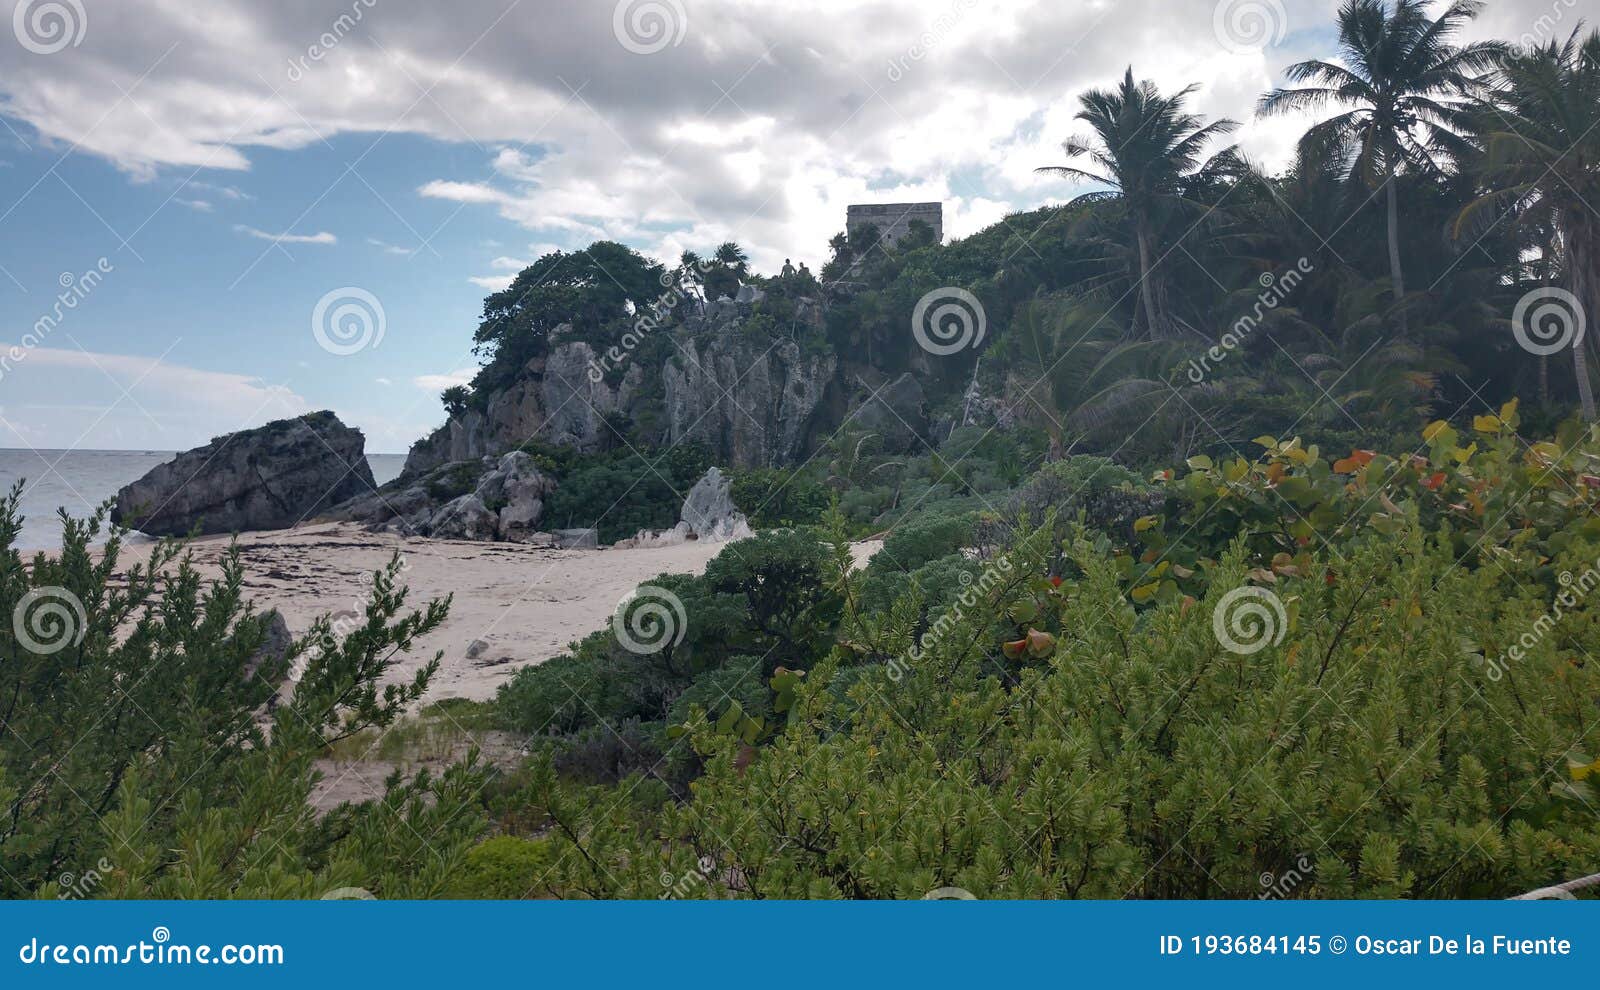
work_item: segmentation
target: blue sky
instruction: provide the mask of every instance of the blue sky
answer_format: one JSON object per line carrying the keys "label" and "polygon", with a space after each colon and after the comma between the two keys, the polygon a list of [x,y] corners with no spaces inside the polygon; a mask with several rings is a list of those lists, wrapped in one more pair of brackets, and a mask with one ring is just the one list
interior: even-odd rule
{"label": "blue sky", "polygon": [[[49,335],[49,348],[113,355],[134,354],[201,371],[247,375],[337,410],[369,431],[369,450],[395,453],[441,419],[435,388],[417,384],[473,364],[469,340],[486,289],[470,280],[496,271],[493,258],[527,255],[529,232],[495,214],[416,194],[419,187],[441,175],[468,176],[486,169],[478,149],[414,135],[343,134],[295,151],[256,150],[248,172],[176,170],[139,182],[101,158],[51,149],[14,122],[22,139],[7,134],[0,184],[8,195],[7,237],[0,239],[0,317],[7,327],[29,327],[56,307],[63,272],[80,276],[106,258],[110,269]],[[236,428],[228,422],[196,423],[185,412],[181,395],[161,395],[143,387],[113,415],[95,423],[100,396],[133,385],[121,368],[108,363],[103,375],[69,374],[26,357],[0,383],[0,404],[9,423],[47,446],[81,445],[70,424],[92,431],[88,446],[175,448],[194,444],[199,433]],[[324,293],[347,286],[370,287],[384,310],[384,335],[377,345],[343,357],[325,353],[310,330],[311,313]],[[254,426],[250,405],[265,403],[261,416],[292,412],[292,400],[252,392],[231,410]],[[328,240],[276,244],[251,231]],[[87,394],[60,394],[62,376],[87,385]]]}
{"label": "blue sky", "polygon": [[[180,449],[282,416],[329,407],[366,432],[371,452],[399,452],[444,419],[436,393],[475,367],[469,344],[483,296],[541,253],[608,237],[664,259],[731,239],[747,246],[759,270],[775,271],[786,257],[819,265],[851,202],[941,200],[949,236],[964,236],[1015,212],[1083,192],[1032,170],[1058,161],[1083,89],[1111,84],[1127,66],[1166,89],[1197,82],[1196,111],[1244,121],[1237,140],[1265,165],[1283,161],[1307,119],[1251,120],[1253,103],[1292,60],[1330,54],[1335,0],[872,0],[584,0],[207,0],[0,0],[0,110],[0,447]],[[321,301],[344,292],[323,314],[353,299],[382,306],[382,341],[322,348],[312,326]],[[1473,31],[1515,39],[1543,17],[1564,33],[1577,18],[1577,0],[1497,0]]]}

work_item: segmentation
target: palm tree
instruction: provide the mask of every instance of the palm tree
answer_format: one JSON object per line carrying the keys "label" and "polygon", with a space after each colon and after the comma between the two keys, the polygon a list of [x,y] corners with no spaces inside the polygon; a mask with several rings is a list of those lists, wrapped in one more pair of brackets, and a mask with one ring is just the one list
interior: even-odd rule
{"label": "palm tree", "polygon": [[[1405,168],[1440,173],[1439,159],[1460,151],[1464,143],[1451,127],[1465,108],[1459,97],[1476,88],[1478,74],[1493,68],[1506,49],[1499,42],[1479,42],[1461,48],[1450,44],[1451,37],[1483,8],[1479,0],[1455,0],[1438,17],[1429,19],[1425,0],[1346,0],[1338,15],[1340,64],[1317,59],[1289,65],[1285,75],[1297,88],[1279,88],[1261,97],[1257,115],[1320,109],[1332,103],[1345,111],[1312,127],[1302,139],[1302,152],[1314,156],[1342,153],[1351,157],[1351,173],[1373,190],[1383,188],[1386,195],[1388,249],[1392,294],[1397,306],[1406,294],[1400,249],[1397,177]],[[1397,312],[1402,332],[1407,328],[1403,307]]]}
{"label": "palm tree", "polygon": [[1069,159],[1087,158],[1098,172],[1072,165],[1046,166],[1036,170],[1113,187],[1108,191],[1086,193],[1072,203],[1111,201],[1120,202],[1132,227],[1137,251],[1143,322],[1152,337],[1172,335],[1154,259],[1155,243],[1170,217],[1205,209],[1188,195],[1195,185],[1208,183],[1238,166],[1232,146],[1208,158],[1202,157],[1207,143],[1239,126],[1227,118],[1207,124],[1185,110],[1186,99],[1198,87],[1191,85],[1170,96],[1162,95],[1150,81],[1135,81],[1130,66],[1116,90],[1092,90],[1079,98],[1082,108],[1075,118],[1088,124],[1095,136],[1091,142],[1068,139],[1062,146]]}
{"label": "palm tree", "polygon": [[[1463,209],[1455,227],[1459,235],[1472,224],[1484,224],[1508,215],[1539,233],[1536,239],[1549,246],[1543,253],[1564,273],[1568,288],[1591,321],[1600,318],[1600,219],[1593,206],[1600,203],[1600,30],[1580,39],[1579,28],[1563,44],[1556,41],[1506,53],[1493,94],[1481,103],[1476,116],[1485,149],[1479,163],[1480,178],[1489,191]],[[1592,423],[1596,418],[1596,406],[1588,371],[1585,340],[1577,339],[1572,350],[1583,416]]]}

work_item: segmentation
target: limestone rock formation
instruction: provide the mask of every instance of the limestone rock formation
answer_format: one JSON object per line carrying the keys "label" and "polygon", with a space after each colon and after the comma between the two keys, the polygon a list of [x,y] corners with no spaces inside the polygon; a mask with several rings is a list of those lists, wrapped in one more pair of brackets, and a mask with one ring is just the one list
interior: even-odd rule
{"label": "limestone rock formation", "polygon": [[363,433],[342,424],[332,412],[322,411],[219,437],[156,468],[118,492],[111,520],[155,536],[185,535],[195,529],[204,534],[289,528],[332,506],[376,488],[365,454]]}
{"label": "limestone rock formation", "polygon": [[691,489],[687,495],[680,513],[680,520],[673,528],[663,531],[640,531],[636,536],[618,543],[618,547],[656,547],[676,545],[693,539],[714,542],[729,542],[754,535],[746,517],[736,507],[731,496],[731,480],[716,467],[712,467]]}
{"label": "limestone rock formation", "polygon": [[335,508],[327,518],[366,524],[369,529],[448,539],[547,543],[550,537],[537,531],[547,497],[558,487],[555,481],[538,468],[532,457],[523,451],[512,451],[499,456],[448,464],[419,478],[400,479],[398,483]]}
{"label": "limestone rock formation", "polygon": [[[611,417],[636,427],[647,442],[666,447],[686,440],[702,443],[717,462],[741,467],[773,465],[801,460],[839,366],[834,356],[810,351],[788,336],[749,332],[747,326],[764,294],[747,286],[738,299],[724,298],[685,318],[682,324],[652,332],[671,336],[670,357],[646,359],[637,348],[615,347],[600,353],[588,342],[553,332],[548,352],[528,362],[512,385],[491,393],[413,446],[404,473],[417,478],[451,463],[499,455],[533,438],[591,453],[615,443],[617,434],[607,421]],[[815,299],[795,300],[796,320],[813,333],[821,329],[822,307]]]}
{"label": "limestone rock formation", "polygon": [[751,535],[751,531],[745,516],[736,508],[731,495],[731,480],[713,466],[687,494],[680,514],[680,524],[696,539],[723,542]]}

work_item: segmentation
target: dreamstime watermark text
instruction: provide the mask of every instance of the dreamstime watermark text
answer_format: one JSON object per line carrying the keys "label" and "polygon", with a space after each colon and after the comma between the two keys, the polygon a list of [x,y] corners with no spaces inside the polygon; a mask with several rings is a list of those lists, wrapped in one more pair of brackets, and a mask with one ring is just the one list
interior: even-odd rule
{"label": "dreamstime watermark text", "polygon": [[1315,268],[1309,259],[1302,257],[1294,266],[1279,275],[1269,272],[1263,273],[1259,279],[1261,287],[1251,311],[1236,321],[1217,343],[1207,350],[1200,360],[1191,360],[1186,375],[1192,383],[1199,384],[1211,373],[1214,364],[1219,364],[1247,341],[1256,331],[1268,313],[1278,308]]}
{"label": "dreamstime watermark text", "polygon": [[312,64],[319,63],[359,25],[366,13],[377,5],[377,0],[351,0],[348,11],[340,13],[323,33],[307,48],[305,53],[289,60],[287,75],[290,82],[299,82],[310,69]]}
{"label": "dreamstime watermark text", "polygon": [[44,344],[72,311],[85,301],[115,268],[106,258],[100,257],[92,268],[81,274],[62,272],[58,280],[61,287],[49,312],[38,318],[18,343],[12,345],[0,354],[0,380],[24,361],[30,352]]}

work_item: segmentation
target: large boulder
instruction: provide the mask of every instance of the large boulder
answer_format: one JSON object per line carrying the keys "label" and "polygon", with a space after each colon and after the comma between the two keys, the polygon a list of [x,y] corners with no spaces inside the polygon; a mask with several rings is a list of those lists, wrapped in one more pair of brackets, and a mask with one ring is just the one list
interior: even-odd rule
{"label": "large boulder", "polygon": [[117,492],[112,521],[157,536],[224,533],[289,528],[336,504],[374,490],[375,482],[364,452],[364,434],[341,423],[332,412],[322,411],[219,437],[205,446],[183,453]]}
{"label": "large boulder", "polygon": [[475,493],[491,511],[498,509],[498,536],[503,540],[518,542],[526,541],[534,536],[543,511],[544,499],[556,489],[556,482],[539,469],[530,455],[521,451],[512,451],[502,456],[494,469],[484,476]]}
{"label": "large boulder", "polygon": [[651,548],[678,545],[690,540],[713,542],[730,542],[754,535],[745,516],[737,509],[731,496],[731,480],[716,467],[712,467],[688,492],[680,513],[680,521],[671,529],[660,531],[642,530],[633,537],[619,542],[616,546]]}
{"label": "large boulder", "polygon": [[692,538],[714,542],[724,542],[749,536],[751,531],[745,516],[735,506],[731,494],[731,480],[716,467],[712,467],[687,493],[680,515],[680,524]]}
{"label": "large boulder", "polygon": [[498,535],[498,515],[486,507],[485,503],[474,493],[459,497],[447,503],[436,512],[429,524],[430,533],[434,538],[479,541],[493,541]]}

